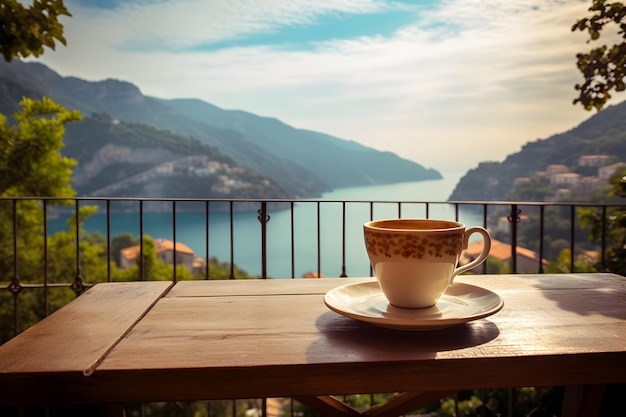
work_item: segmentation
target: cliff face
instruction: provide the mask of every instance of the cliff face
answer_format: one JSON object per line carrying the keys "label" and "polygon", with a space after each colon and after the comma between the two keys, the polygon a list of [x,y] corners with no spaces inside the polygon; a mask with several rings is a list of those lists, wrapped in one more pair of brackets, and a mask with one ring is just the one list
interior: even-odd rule
{"label": "cliff face", "polygon": [[73,183],[77,186],[81,186],[87,184],[104,171],[108,167],[114,164],[124,163],[156,165],[176,159],[176,155],[166,150],[160,149],[148,149],[144,148],[133,149],[128,147],[115,145],[109,143],[99,149],[92,155],[91,159],[84,161],[74,169]]}
{"label": "cliff face", "polygon": [[79,164],[74,168],[73,185],[80,196],[109,196],[187,198],[286,198],[290,197],[277,183],[254,171],[241,167],[214,148],[175,134],[140,124],[127,123],[101,115],[97,115],[66,126],[65,146],[62,150],[63,155],[76,160]]}

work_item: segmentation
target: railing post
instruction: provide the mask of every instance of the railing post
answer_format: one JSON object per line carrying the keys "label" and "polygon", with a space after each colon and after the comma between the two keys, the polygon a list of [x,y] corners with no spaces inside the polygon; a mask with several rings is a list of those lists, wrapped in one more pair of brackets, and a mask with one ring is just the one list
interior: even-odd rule
{"label": "railing post", "polygon": [[267,223],[270,219],[270,215],[267,212],[267,201],[261,201],[261,207],[258,211],[258,215],[257,219],[261,224],[261,249],[262,279],[267,279]]}
{"label": "railing post", "polygon": [[172,221],[173,253],[173,257],[172,261],[173,267],[173,281],[177,283],[177,252],[178,254],[177,247],[176,221],[176,200],[172,200]]}
{"label": "railing post", "polygon": [[346,203],[344,200],[342,203],[342,259],[341,272],[340,277],[344,278],[348,276],[346,272]]}
{"label": "railing post", "polygon": [[522,210],[518,209],[518,204],[512,204],[510,215],[506,218],[511,224],[511,263],[512,273],[517,273],[517,255],[516,257],[517,249],[517,225],[521,219],[520,215]]}
{"label": "railing post", "polygon": [[575,235],[575,206],[572,205],[570,208],[570,261],[571,267],[570,272],[575,272],[575,241],[574,243]]}
{"label": "railing post", "polygon": [[19,333],[20,322],[19,317],[19,293],[23,288],[19,277],[18,234],[17,200],[13,199],[13,252],[14,260],[13,258],[14,272],[12,283],[8,286],[8,290],[13,294],[14,310],[14,337]]}
{"label": "railing post", "polygon": [[[47,200],[43,200],[42,205],[43,227],[43,246],[44,254],[43,252],[44,268],[43,274],[44,276],[44,316],[48,316],[50,314],[49,285],[49,279],[48,262],[49,258],[48,247],[48,238],[47,240],[48,232],[47,207]],[[110,272],[111,271],[107,270],[107,276],[110,276]]]}
{"label": "railing post", "polygon": [[80,216],[79,211],[80,207],[78,198],[75,201],[75,229],[76,255],[75,259],[76,275],[75,279],[71,285],[70,288],[75,291],[76,294],[79,295],[85,290],[84,280],[82,276],[81,258],[80,245]]}
{"label": "railing post", "polygon": [[316,204],[317,212],[317,269],[318,277],[322,277],[321,268],[321,226],[320,207],[320,203],[318,200]]}
{"label": "railing post", "polygon": [[205,232],[205,257],[206,261],[205,270],[205,280],[208,280],[210,276],[210,270],[209,272],[210,264],[209,250],[210,240],[210,205],[208,199],[205,203],[205,221],[206,225]]}
{"label": "railing post", "polygon": [[233,200],[229,200],[229,211],[230,233],[230,275],[229,279],[235,279],[234,270],[235,266],[234,261],[234,204]]}
{"label": "railing post", "polygon": [[140,270],[140,280],[145,282],[145,272],[146,264],[144,254],[144,241],[143,237],[144,233],[143,212],[143,200],[139,200],[139,246],[140,244],[139,251],[139,256],[140,262],[139,266]]}
{"label": "railing post", "polygon": [[294,203],[292,200],[290,203],[290,239],[291,261],[291,279],[295,278],[295,236],[294,225],[295,221],[294,216]]}
{"label": "railing post", "polygon": [[[111,260],[113,256],[111,252],[112,248],[111,243],[111,219],[110,215],[111,209],[111,202],[108,198],[106,201],[106,225],[107,255],[107,282],[111,282]],[[45,235],[47,236],[48,234],[46,231]]]}
{"label": "railing post", "polygon": [[540,208],[540,224],[539,255],[539,268],[538,273],[544,273],[543,266],[544,243],[544,224],[545,210],[545,206],[541,205]]}
{"label": "railing post", "polygon": [[607,207],[603,205],[602,210],[602,218],[601,222],[602,226],[601,235],[601,260],[602,272],[607,272],[606,261],[606,236],[607,230],[606,232],[607,222],[606,220],[607,216]]}
{"label": "railing post", "polygon": [[[486,229],[488,229],[488,220],[487,222],[488,214],[488,206],[487,204],[483,204],[483,222],[482,226]],[[483,270],[483,274],[487,274],[488,272],[488,262],[484,261],[482,265]]]}

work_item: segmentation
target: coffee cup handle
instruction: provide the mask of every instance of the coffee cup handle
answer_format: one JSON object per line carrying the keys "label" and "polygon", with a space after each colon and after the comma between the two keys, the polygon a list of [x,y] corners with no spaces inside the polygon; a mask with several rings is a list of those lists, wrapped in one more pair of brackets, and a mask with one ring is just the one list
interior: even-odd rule
{"label": "coffee cup handle", "polygon": [[483,238],[483,249],[477,258],[466,264],[455,269],[450,280],[450,285],[452,284],[454,279],[457,275],[474,268],[484,262],[488,256],[491,248],[491,238],[489,233],[484,227],[475,226],[467,229],[464,234],[462,251],[467,249],[469,240],[472,234],[477,233],[481,234]]}

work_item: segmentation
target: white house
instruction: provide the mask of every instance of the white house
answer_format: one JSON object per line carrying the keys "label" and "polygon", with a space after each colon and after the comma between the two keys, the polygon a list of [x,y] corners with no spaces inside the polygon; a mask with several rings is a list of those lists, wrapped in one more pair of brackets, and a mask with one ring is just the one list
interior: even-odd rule
{"label": "white house", "polygon": [[596,167],[604,165],[608,160],[610,158],[609,155],[584,155],[579,158],[579,165],[587,167]]}
{"label": "white house", "polygon": [[581,175],[576,173],[567,172],[555,174],[550,177],[550,183],[553,185],[563,185],[567,186],[576,185],[580,181]]}

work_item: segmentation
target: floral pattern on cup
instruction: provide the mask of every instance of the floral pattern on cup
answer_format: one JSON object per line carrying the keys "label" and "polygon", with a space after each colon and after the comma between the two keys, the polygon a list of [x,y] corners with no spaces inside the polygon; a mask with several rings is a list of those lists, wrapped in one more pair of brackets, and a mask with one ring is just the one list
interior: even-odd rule
{"label": "floral pattern on cup", "polygon": [[404,234],[400,237],[397,233],[377,232],[369,231],[365,236],[366,247],[370,254],[374,256],[383,256],[388,258],[399,255],[406,259],[423,259],[426,255],[438,258],[449,256],[456,257],[461,251],[463,234],[462,231],[458,233],[434,234],[422,234],[418,235]]}

